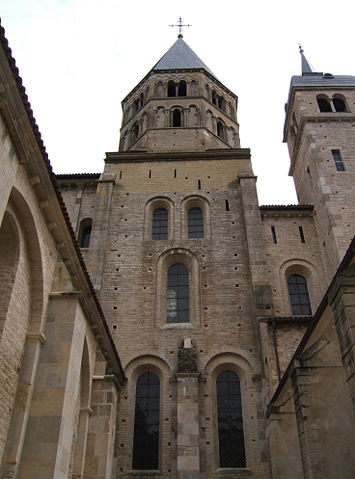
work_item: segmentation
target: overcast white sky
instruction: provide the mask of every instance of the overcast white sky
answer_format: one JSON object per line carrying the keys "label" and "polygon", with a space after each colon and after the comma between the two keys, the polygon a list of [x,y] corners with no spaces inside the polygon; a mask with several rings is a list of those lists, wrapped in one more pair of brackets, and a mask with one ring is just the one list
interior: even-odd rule
{"label": "overcast white sky", "polygon": [[171,2],[167,0],[135,1],[105,0],[1,0],[1,15],[4,28],[22,77],[55,173],[90,172],[102,172],[105,151],[117,151],[121,118],[121,101],[146,74],[176,40],[177,32],[168,25],[177,21],[180,16],[193,27],[184,30],[184,39],[224,84],[239,96],[239,115],[241,146],[251,148],[254,171],[258,176],[259,204],[297,203],[292,181],[288,176],[289,159],[286,146],[282,144],[284,109],[291,75],[300,73],[299,42],[303,45],[307,58],[316,70],[338,74],[355,74],[354,25],[355,2],[351,0],[282,0],[226,0],[218,2],[207,0],[182,0]]}

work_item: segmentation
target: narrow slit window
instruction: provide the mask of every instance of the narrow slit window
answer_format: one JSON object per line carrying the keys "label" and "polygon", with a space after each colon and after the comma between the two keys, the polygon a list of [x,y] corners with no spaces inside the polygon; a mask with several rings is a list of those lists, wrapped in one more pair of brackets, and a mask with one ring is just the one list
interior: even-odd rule
{"label": "narrow slit window", "polygon": [[145,372],[138,377],[136,388],[134,428],[132,469],[141,470],[158,470],[159,442],[160,391],[160,381],[158,376],[151,372]]}
{"label": "narrow slit window", "polygon": [[201,180],[198,180],[198,190],[201,190]]}
{"label": "narrow slit window", "polygon": [[299,226],[299,230],[300,238],[302,243],[305,243],[305,239],[303,230],[302,226]]}
{"label": "narrow slit window", "polygon": [[175,168],[174,170],[174,178],[178,177],[177,176],[177,172]]}
{"label": "narrow slit window", "polygon": [[230,211],[229,200],[225,200],[225,207],[226,211]]}
{"label": "narrow slit window", "polygon": [[219,465],[221,468],[246,467],[243,425],[242,408],[240,382],[239,377],[232,371],[227,370],[219,374],[216,381],[217,393],[218,436],[219,444]]}
{"label": "narrow slit window", "polygon": [[167,323],[178,323],[189,322],[189,272],[186,266],[183,264],[178,263],[171,266],[168,271],[167,292]]}
{"label": "narrow slit window", "polygon": [[164,208],[158,208],[153,212],[152,229],[152,240],[168,240],[168,211]]}
{"label": "narrow slit window", "polygon": [[275,244],[277,244],[277,240],[276,231],[274,226],[271,226],[271,228],[272,242]]}
{"label": "narrow slit window", "polygon": [[151,178],[151,170],[149,170],[149,178]]}
{"label": "narrow slit window", "polygon": [[191,239],[199,238],[203,238],[204,234],[203,215],[202,209],[197,207],[195,208],[191,208],[188,212],[188,238]]}
{"label": "narrow slit window", "polygon": [[345,171],[345,167],[341,156],[340,150],[331,150],[336,170],[339,171]]}

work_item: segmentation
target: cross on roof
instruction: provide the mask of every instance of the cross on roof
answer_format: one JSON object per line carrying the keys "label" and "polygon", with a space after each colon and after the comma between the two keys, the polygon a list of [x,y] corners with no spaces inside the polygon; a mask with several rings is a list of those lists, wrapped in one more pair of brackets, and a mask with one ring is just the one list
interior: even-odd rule
{"label": "cross on roof", "polygon": [[183,37],[182,32],[183,27],[191,27],[191,25],[189,24],[183,24],[183,21],[181,17],[179,17],[178,24],[173,24],[168,26],[173,27],[178,27],[179,29],[179,33],[178,38],[182,38]]}

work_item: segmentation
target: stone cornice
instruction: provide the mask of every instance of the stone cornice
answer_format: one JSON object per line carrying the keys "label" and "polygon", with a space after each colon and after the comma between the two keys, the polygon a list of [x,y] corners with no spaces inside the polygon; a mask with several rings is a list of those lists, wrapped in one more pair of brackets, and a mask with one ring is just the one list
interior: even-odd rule
{"label": "stone cornice", "polygon": [[224,160],[250,160],[250,149],[246,148],[240,148],[236,149],[217,149],[193,152],[153,152],[139,151],[117,152],[106,152],[105,163],[147,162],[147,161],[151,162],[188,161],[201,161]]}

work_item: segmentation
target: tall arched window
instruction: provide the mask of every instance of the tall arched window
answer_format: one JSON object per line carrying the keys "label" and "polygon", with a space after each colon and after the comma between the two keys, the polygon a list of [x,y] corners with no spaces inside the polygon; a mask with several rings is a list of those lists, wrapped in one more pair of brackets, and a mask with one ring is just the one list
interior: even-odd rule
{"label": "tall arched window", "polygon": [[167,290],[167,323],[174,323],[189,322],[189,272],[187,268],[184,264],[177,263],[171,266],[168,271]]}
{"label": "tall arched window", "polygon": [[171,79],[168,83],[168,97],[175,97],[176,95],[176,85],[174,81],[172,80]]}
{"label": "tall arched window", "polygon": [[292,313],[294,315],[310,315],[312,314],[310,301],[306,279],[302,276],[298,274],[293,274],[288,277],[288,287],[291,305]]}
{"label": "tall arched window", "polygon": [[158,469],[159,443],[159,420],[160,398],[160,381],[158,376],[151,372],[145,372],[138,377],[136,389],[133,450],[132,469],[147,470]]}
{"label": "tall arched window", "polygon": [[177,108],[173,110],[172,115],[172,126],[175,127],[181,127],[182,125],[182,114],[180,109]]}
{"label": "tall arched window", "polygon": [[186,82],[185,80],[181,80],[179,83],[178,88],[178,95],[179,97],[186,96],[187,94],[187,87]]}
{"label": "tall arched window", "polygon": [[152,240],[168,240],[168,211],[164,208],[158,208],[153,212],[152,225]]}
{"label": "tall arched window", "polygon": [[203,238],[204,236],[203,213],[201,208],[194,207],[196,208],[191,208],[188,212],[188,237],[189,239],[198,238]]}
{"label": "tall arched window", "polygon": [[80,248],[89,248],[91,236],[92,228],[92,221],[90,218],[86,218],[81,221],[79,231],[79,237],[78,237]]}
{"label": "tall arched window", "polygon": [[218,434],[219,444],[219,465],[221,468],[242,467],[246,466],[245,455],[242,410],[240,383],[239,377],[232,371],[227,370],[219,374],[216,381],[217,391]]}
{"label": "tall arched window", "polygon": [[320,112],[332,112],[331,104],[327,98],[323,96],[317,96],[317,101]]}

